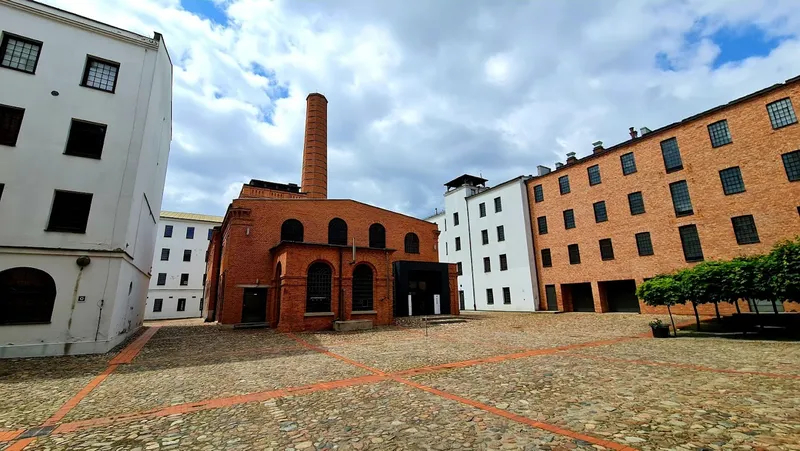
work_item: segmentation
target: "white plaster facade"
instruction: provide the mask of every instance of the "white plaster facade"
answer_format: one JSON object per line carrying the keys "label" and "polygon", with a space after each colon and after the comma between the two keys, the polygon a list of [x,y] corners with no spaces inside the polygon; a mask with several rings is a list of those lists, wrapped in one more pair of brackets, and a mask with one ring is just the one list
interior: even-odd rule
{"label": "white plaster facade", "polygon": [[[462,310],[515,311],[539,311],[539,297],[525,181],[527,177],[521,176],[490,188],[477,177],[463,176],[455,180],[457,186],[449,188],[445,195],[445,210],[426,220],[436,223],[440,232],[438,249],[440,262],[461,263],[462,274],[458,278],[459,297],[463,297]],[[500,255],[505,255],[507,269],[501,269]],[[491,271],[485,272],[484,260],[488,256]],[[504,287],[509,290],[510,302],[504,300]],[[493,294],[493,304],[488,299],[487,289],[491,289]],[[498,229],[502,225],[504,240],[499,240]],[[496,211],[495,201],[499,197],[500,211]],[[485,215],[481,216],[481,204],[485,205]],[[488,236],[488,243],[484,244],[484,230]],[[454,225],[456,213],[458,217],[458,225]],[[457,237],[460,241],[460,250],[456,244]]]}
{"label": "white plaster facade", "polygon": [[[168,212],[161,212],[152,267],[152,273],[145,311],[145,320],[189,318],[202,317],[202,312],[206,265],[206,255],[212,228],[221,225],[223,217],[184,213]],[[181,285],[181,274],[188,274],[188,281],[186,285]],[[164,284],[159,286],[159,274],[166,274]],[[167,260],[162,260],[163,249],[169,249]],[[187,238],[187,231],[191,227],[193,238]],[[170,236],[164,231],[171,226]],[[156,299],[160,299],[160,312],[158,308]],[[183,310],[179,310],[179,304],[183,304]],[[189,261],[184,260],[187,253]]]}
{"label": "white plaster facade", "polygon": [[[25,109],[15,146],[0,145],[0,183],[4,187],[0,203],[0,315],[25,301],[23,296],[10,297],[15,288],[3,282],[3,271],[24,266],[45,271],[55,282],[55,298],[50,320],[25,324],[0,317],[0,357],[40,356],[107,352],[135,332],[142,324],[167,166],[172,128],[172,65],[163,39],[158,33],[151,39],[48,6],[25,0],[0,0],[0,32],[42,42],[34,74],[0,66],[0,104]],[[47,231],[56,190],[93,194],[84,233]],[[107,125],[101,156],[97,159],[65,154],[65,149],[73,118]],[[120,64],[113,93],[82,86],[88,55]],[[91,262],[82,269],[75,260],[87,255]]]}

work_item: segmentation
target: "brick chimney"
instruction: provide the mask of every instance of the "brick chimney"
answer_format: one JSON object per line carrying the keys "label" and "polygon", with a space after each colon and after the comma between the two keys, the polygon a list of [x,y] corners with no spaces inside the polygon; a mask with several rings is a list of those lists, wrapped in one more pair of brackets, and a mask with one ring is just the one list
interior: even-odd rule
{"label": "brick chimney", "polygon": [[566,164],[568,165],[577,162],[576,153],[574,152],[570,152],[565,155],[567,155]]}
{"label": "brick chimney", "polygon": [[320,93],[310,93],[307,98],[307,107],[303,156],[301,187],[303,192],[307,193],[307,198],[327,199],[327,99]]}
{"label": "brick chimney", "polygon": [[592,143],[593,147],[593,153],[598,153],[604,151],[603,142],[601,141],[597,141]]}
{"label": "brick chimney", "polygon": [[634,127],[629,127],[629,133],[631,137],[631,139],[635,139],[638,137],[638,133],[635,129]]}

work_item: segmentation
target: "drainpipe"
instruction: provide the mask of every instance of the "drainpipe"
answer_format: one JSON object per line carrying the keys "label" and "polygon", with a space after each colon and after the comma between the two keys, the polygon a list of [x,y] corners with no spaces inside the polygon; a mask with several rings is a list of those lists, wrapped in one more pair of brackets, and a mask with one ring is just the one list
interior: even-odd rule
{"label": "drainpipe", "polygon": [[477,310],[476,301],[476,294],[475,289],[474,274],[473,255],[471,243],[471,230],[470,225],[469,214],[468,197],[464,197],[465,201],[467,221],[468,233],[467,239],[467,243],[469,247],[470,263],[470,275],[472,283],[473,305],[473,310],[476,311]]}
{"label": "drainpipe", "polygon": [[338,279],[339,283],[338,298],[339,307],[338,318],[340,321],[344,320],[344,314],[343,291],[342,281],[343,279],[342,274],[343,260],[342,249],[340,246],[339,251],[339,275]]}

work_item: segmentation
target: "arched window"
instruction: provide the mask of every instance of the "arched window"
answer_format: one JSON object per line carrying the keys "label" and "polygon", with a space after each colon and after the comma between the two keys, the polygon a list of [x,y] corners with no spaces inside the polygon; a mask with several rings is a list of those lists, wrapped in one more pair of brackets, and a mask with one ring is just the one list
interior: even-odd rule
{"label": "arched window", "polygon": [[369,231],[369,248],[385,248],[386,246],[385,228],[381,224],[375,223],[370,226]]}
{"label": "arched window", "polygon": [[311,265],[308,271],[307,278],[307,288],[306,313],[321,312],[331,312],[331,290],[332,272],[331,267],[322,262],[318,262]]}
{"label": "arched window", "polygon": [[359,264],[353,271],[353,290],[352,311],[366,311],[373,310],[373,271],[367,264]]}
{"label": "arched window", "polygon": [[16,324],[49,323],[51,318],[56,296],[56,285],[52,277],[47,273],[38,269],[26,267],[16,267],[0,272],[0,324]]}
{"label": "arched window", "polygon": [[408,232],[405,237],[405,253],[420,254],[419,247],[419,239],[417,235],[412,232]]}
{"label": "arched window", "polygon": [[304,231],[303,226],[301,222],[295,219],[289,219],[284,221],[281,228],[281,241],[303,242],[304,236]]}
{"label": "arched window", "polygon": [[347,230],[347,223],[343,220],[339,218],[334,218],[329,222],[328,229],[328,244],[341,245],[348,245]]}

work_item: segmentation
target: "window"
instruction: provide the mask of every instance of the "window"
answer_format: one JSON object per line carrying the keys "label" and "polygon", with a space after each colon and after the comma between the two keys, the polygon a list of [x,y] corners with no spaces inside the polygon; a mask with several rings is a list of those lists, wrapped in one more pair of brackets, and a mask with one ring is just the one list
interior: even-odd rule
{"label": "window", "polygon": [[64,154],[69,155],[95,159],[101,158],[107,126],[103,124],[93,123],[75,119],[72,119],[70,130]]}
{"label": "window", "polygon": [[165,225],[164,233],[164,237],[168,237],[166,238],[172,237],[173,231],[173,226],[171,225]]}
{"label": "window", "polygon": [[418,236],[414,232],[410,232],[406,234],[404,241],[405,252],[412,254],[420,254],[420,244]]}
{"label": "window", "polygon": [[207,273],[204,273],[202,279],[202,286],[205,286],[206,284],[207,277]]}
{"label": "window", "polygon": [[459,224],[459,216],[457,212],[453,213],[453,220],[454,226],[458,226]]}
{"label": "window", "polygon": [[449,247],[448,245],[449,243],[445,241],[445,245],[446,255],[449,255]]}
{"label": "window", "polygon": [[178,312],[182,312],[185,311],[186,307],[186,299],[184,298],[179,298],[178,301],[177,306],[177,310]]}
{"label": "window", "polygon": [[552,267],[552,263],[551,252],[549,248],[547,249],[543,249],[541,250],[541,254],[542,266],[545,267]]}
{"label": "window", "polygon": [[485,217],[486,215],[486,207],[485,203],[480,203],[479,206],[479,216],[481,217]]}
{"label": "window", "polygon": [[491,288],[487,288],[486,291],[486,301],[487,305],[494,305],[493,291]]}
{"label": "window", "polygon": [[90,56],[88,56],[81,84],[83,86],[113,93],[115,91],[119,67],[119,63],[103,60]]}
{"label": "window", "polygon": [[601,183],[601,176],[599,168],[599,165],[594,165],[587,168],[589,183],[590,187]]}
{"label": "window", "polygon": [[183,286],[187,286],[189,282],[189,274],[187,273],[182,273],[180,279],[180,285]]}
{"label": "window", "polygon": [[332,268],[325,263],[321,262],[316,262],[308,268],[306,290],[307,291],[306,308],[306,313],[325,313],[331,311]]}
{"label": "window", "polygon": [[595,217],[596,223],[606,222],[608,219],[607,213],[606,206],[604,201],[600,201],[593,204],[594,215]]}
{"label": "window", "polygon": [[483,245],[487,245],[489,243],[489,239],[488,230],[482,230],[481,233],[482,239],[482,243]]}
{"label": "window", "polygon": [[645,208],[643,200],[642,192],[635,192],[628,195],[628,199],[631,215],[636,215],[645,213]]}
{"label": "window", "polygon": [[503,294],[504,304],[511,304],[511,295],[510,288],[508,287],[503,287]]}
{"label": "window", "polygon": [[4,190],[4,186],[6,186],[4,184],[0,183],[0,200],[2,199],[2,195]]}
{"label": "window", "polygon": [[781,128],[798,122],[790,99],[785,98],[766,105],[773,129]]}
{"label": "window", "polygon": [[0,304],[2,308],[2,314],[0,314],[0,325],[23,324],[37,324],[50,323],[57,293],[55,281],[48,273],[36,268],[24,267],[14,267],[0,271]]}
{"label": "window", "polygon": [[649,232],[642,232],[635,235],[638,253],[639,256],[647,256],[654,255],[654,252]]}
{"label": "window", "polygon": [[386,248],[385,232],[385,228],[381,224],[375,223],[370,226],[369,231],[369,248]]}
{"label": "window", "polygon": [[685,259],[688,262],[702,261],[704,258],[699,237],[697,230],[696,225],[692,224],[679,227],[679,233]]}
{"label": "window", "polygon": [[166,284],[166,280],[167,274],[165,273],[159,273],[158,276],[157,281],[157,285],[159,286],[163,286]]}
{"label": "window", "polygon": [[542,216],[537,218],[538,233],[541,235],[549,233],[548,232],[547,221],[546,216]]}
{"label": "window", "polygon": [[163,303],[163,299],[155,299],[154,302],[153,308],[153,312],[160,312],[162,311]]}
{"label": "window", "polygon": [[538,203],[544,201],[543,189],[541,184],[539,185],[535,185],[534,188],[534,199],[536,203]]}
{"label": "window", "polygon": [[503,224],[499,226],[498,225],[496,229],[497,231],[497,240],[498,242],[502,242],[505,241],[504,228]]}
{"label": "window", "polygon": [[495,212],[497,213],[502,211],[502,204],[501,197],[496,197],[495,199],[494,197],[494,202]]}
{"label": "window", "polygon": [[569,261],[572,265],[576,264],[580,264],[580,253],[578,244],[569,244],[568,247]]}
{"label": "window", "polygon": [[732,167],[719,171],[719,172],[724,194],[729,195],[744,192],[745,189],[740,169],[739,167]]}
{"label": "window", "polygon": [[360,264],[353,271],[353,286],[352,311],[369,311],[373,310],[373,271],[368,265]]}
{"label": "window", "polygon": [[17,141],[21,126],[22,121],[24,114],[24,109],[0,104],[0,145],[10,146],[12,147],[16,146]]}
{"label": "window", "polygon": [[194,234],[195,228],[193,227],[187,227],[186,234],[186,239],[192,239],[194,238]]}
{"label": "window", "polygon": [[340,218],[333,218],[328,225],[328,244],[337,245],[348,245],[348,236],[347,223]]}
{"label": "window", "polygon": [[632,174],[637,172],[634,156],[632,152],[627,153],[620,156],[622,168],[623,175],[627,175]]}
{"label": "window", "polygon": [[677,139],[673,137],[666,140],[661,141],[661,150],[666,172],[669,173],[683,169],[682,161],[678,144]]}
{"label": "window", "polygon": [[187,249],[188,250],[184,250],[183,257],[183,261],[185,262],[189,262],[191,261],[191,257],[192,251]]}
{"label": "window", "polygon": [[601,258],[603,261],[612,260],[614,259],[613,245],[611,239],[600,239],[599,243]]}
{"label": "window", "polygon": [[207,236],[207,240],[211,241],[210,240],[212,239],[213,229],[208,229]]}
{"label": "window", "polygon": [[575,223],[574,212],[572,209],[568,209],[563,211],[563,216],[565,229],[568,229],[575,228]]}
{"label": "window", "polygon": [[800,150],[796,150],[782,155],[783,164],[789,181],[800,181]]}
{"label": "window", "polygon": [[733,142],[728,128],[727,120],[722,120],[708,125],[708,130],[712,146],[715,148]]}
{"label": "window", "polygon": [[756,226],[752,215],[743,215],[745,216],[732,217],[732,223],[736,238],[737,244],[741,245],[758,243],[760,242]]}
{"label": "window", "polygon": [[2,44],[0,44],[0,55],[2,55],[2,60],[0,60],[0,66],[33,74],[35,73],[42,45],[42,42],[3,32]]}
{"label": "window", "polygon": [[559,185],[560,194],[562,195],[566,194],[570,192],[570,188],[569,177],[566,175],[559,177],[558,181]]}
{"label": "window", "polygon": [[303,242],[304,236],[304,230],[303,226],[301,222],[295,219],[287,219],[282,223],[281,230],[281,241],[298,242]]}
{"label": "window", "polygon": [[502,253],[499,257],[500,267],[500,271],[505,271],[508,269],[507,260],[507,255]]}
{"label": "window", "polygon": [[459,262],[457,264],[457,274],[459,275],[463,275],[463,271],[462,264],[463,263]]}
{"label": "window", "polygon": [[461,249],[461,241],[460,237],[456,237],[455,240],[455,249],[456,251],[460,251]]}
{"label": "window", "polygon": [[491,272],[491,265],[490,258],[488,257],[484,257],[483,260],[484,272],[489,273],[487,272]]}
{"label": "window", "polygon": [[163,261],[167,261],[169,260],[170,250],[169,248],[163,248],[162,247],[160,260]]}
{"label": "window", "polygon": [[693,209],[686,181],[679,181],[670,184],[669,186],[672,198],[675,213],[677,217],[687,216],[693,214]]}
{"label": "window", "polygon": [[56,190],[54,197],[48,225],[46,230],[54,232],[86,233],[86,231],[91,205],[93,195],[89,193],[81,193]]}

